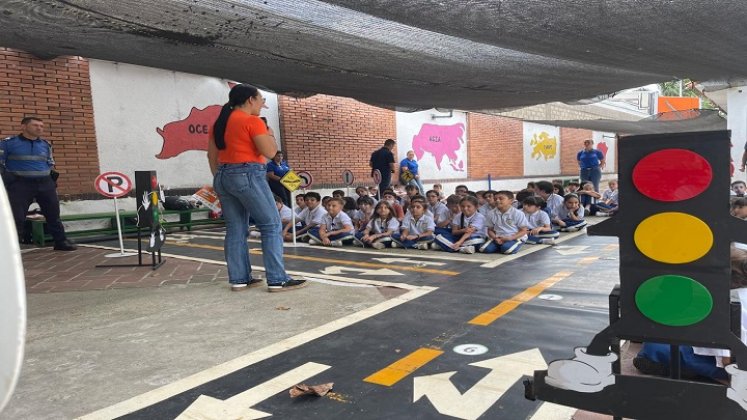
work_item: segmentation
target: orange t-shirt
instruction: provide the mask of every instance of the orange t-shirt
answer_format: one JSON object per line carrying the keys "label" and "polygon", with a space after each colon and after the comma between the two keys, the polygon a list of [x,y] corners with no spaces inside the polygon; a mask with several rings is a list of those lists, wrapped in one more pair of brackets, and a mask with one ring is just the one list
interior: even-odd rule
{"label": "orange t-shirt", "polygon": [[247,162],[262,163],[266,163],[267,159],[259,153],[253,139],[255,136],[267,134],[268,131],[264,122],[257,116],[248,114],[238,110],[232,112],[228,120],[225,132],[225,137],[226,148],[218,151],[218,161],[221,163],[243,163]]}

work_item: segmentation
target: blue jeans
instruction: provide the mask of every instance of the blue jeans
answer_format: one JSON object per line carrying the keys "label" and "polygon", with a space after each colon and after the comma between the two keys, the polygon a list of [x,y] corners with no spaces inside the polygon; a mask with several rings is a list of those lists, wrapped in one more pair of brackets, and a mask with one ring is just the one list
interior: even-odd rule
{"label": "blue jeans", "polygon": [[557,231],[553,230],[551,231],[545,231],[541,232],[537,235],[533,235],[529,234],[526,243],[529,244],[536,244],[540,243],[542,239],[551,239],[558,238],[560,234]]}
{"label": "blue jeans", "polygon": [[[452,232],[439,234],[434,241],[442,250],[449,252],[458,252],[458,249],[453,249],[451,246],[455,243],[460,239],[461,239],[462,235],[454,235]],[[485,240],[484,236],[473,234],[463,242],[461,248],[472,245],[477,247],[482,244]]]}
{"label": "blue jeans", "polygon": [[243,164],[222,164],[215,175],[213,185],[219,197],[226,226],[226,235],[224,245],[224,252],[231,284],[249,283],[251,277],[251,265],[248,253],[249,249],[247,241],[249,218],[253,218],[261,234],[263,257],[268,285],[282,284],[290,279],[284,269],[283,254],[283,241],[281,235],[281,220],[266,178],[266,165],[255,163],[245,163]]}
{"label": "blue jeans", "polygon": [[402,239],[402,238],[400,233],[396,233],[392,235],[392,240],[400,245],[404,248],[414,249],[418,243],[424,242],[428,244],[432,243],[435,238],[432,234],[424,237],[422,237],[416,240],[406,239]]}
{"label": "blue jeans", "polygon": [[599,193],[599,185],[601,178],[601,170],[598,166],[594,168],[581,169],[580,174],[581,184],[583,185],[584,182],[589,181],[594,185],[594,190]]}
{"label": "blue jeans", "polygon": [[498,252],[502,254],[515,254],[522,248],[523,242],[519,240],[508,241],[503,243],[499,245],[498,243],[493,240],[490,240],[480,247],[479,251],[485,253],[494,253]]}
{"label": "blue jeans", "polygon": [[[355,236],[354,236],[353,232],[349,232],[345,233],[341,233],[333,235],[328,236],[329,240],[332,241],[341,240],[345,244],[351,244]],[[320,229],[319,227],[316,227],[309,229],[308,234],[310,238],[315,240],[321,243],[322,241],[321,237],[319,233]]]}

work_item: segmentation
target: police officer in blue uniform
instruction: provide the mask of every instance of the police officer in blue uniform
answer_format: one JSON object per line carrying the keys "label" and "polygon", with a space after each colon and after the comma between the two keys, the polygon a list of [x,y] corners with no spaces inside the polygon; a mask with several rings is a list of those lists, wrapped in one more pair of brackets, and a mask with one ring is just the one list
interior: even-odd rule
{"label": "police officer in blue uniform", "polygon": [[56,188],[56,184],[51,175],[54,164],[51,145],[47,140],[40,138],[44,130],[44,124],[42,120],[36,117],[25,117],[21,122],[22,130],[20,134],[0,141],[0,173],[7,191],[19,238],[23,236],[23,230],[27,212],[31,203],[36,200],[46,220],[49,231],[54,240],[54,249],[62,251],[73,251],[77,247],[67,239],[60,218],[60,208]]}

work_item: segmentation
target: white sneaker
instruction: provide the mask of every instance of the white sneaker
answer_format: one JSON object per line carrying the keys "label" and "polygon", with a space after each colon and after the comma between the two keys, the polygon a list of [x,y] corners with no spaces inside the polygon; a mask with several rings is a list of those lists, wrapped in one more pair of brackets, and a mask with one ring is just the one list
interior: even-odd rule
{"label": "white sneaker", "polygon": [[396,241],[392,241],[391,243],[391,247],[394,248],[402,248],[402,246],[398,243]]}
{"label": "white sneaker", "polygon": [[320,245],[321,243],[321,242],[314,239],[309,239],[309,245]]}
{"label": "white sneaker", "polygon": [[254,238],[260,238],[261,236],[261,232],[257,231],[250,231],[249,233],[249,237]]}
{"label": "white sneaker", "polygon": [[344,245],[343,244],[341,240],[334,240],[336,241],[331,241],[330,246],[336,247],[340,247]]}
{"label": "white sneaker", "polygon": [[433,242],[432,244],[431,242],[430,248],[433,250],[439,250],[441,249],[439,245],[437,243]]}
{"label": "white sneaker", "polygon": [[428,250],[429,248],[429,244],[425,242],[418,242],[417,244],[416,242],[415,248],[421,250]]}
{"label": "white sneaker", "polygon": [[540,239],[539,244],[552,245],[556,245],[556,242],[554,238],[543,238],[545,239]]}
{"label": "white sneaker", "polygon": [[475,252],[475,247],[471,245],[469,246],[460,247],[459,252],[467,254],[474,254]]}
{"label": "white sneaker", "polygon": [[371,244],[372,248],[378,249],[382,249],[386,248],[385,244],[380,242],[374,242]]}

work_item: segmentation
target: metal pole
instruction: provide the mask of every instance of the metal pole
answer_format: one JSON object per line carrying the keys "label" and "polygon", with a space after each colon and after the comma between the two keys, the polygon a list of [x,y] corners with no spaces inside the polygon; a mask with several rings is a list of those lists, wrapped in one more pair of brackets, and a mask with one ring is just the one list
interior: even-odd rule
{"label": "metal pole", "polygon": [[294,197],[291,201],[292,219],[292,228],[293,244],[294,248],[297,244],[296,237],[296,220],[295,203],[295,199]]}
{"label": "metal pole", "polygon": [[491,174],[488,174],[488,190],[492,190],[492,179]]}
{"label": "metal pole", "polygon": [[120,255],[124,255],[123,237],[120,218],[120,213],[118,203],[118,201],[116,197],[113,198],[114,201],[115,213],[116,222],[117,226],[119,243],[120,247]]}

